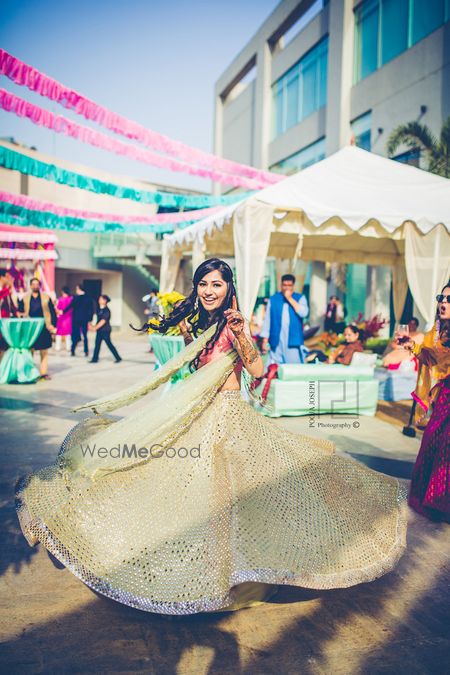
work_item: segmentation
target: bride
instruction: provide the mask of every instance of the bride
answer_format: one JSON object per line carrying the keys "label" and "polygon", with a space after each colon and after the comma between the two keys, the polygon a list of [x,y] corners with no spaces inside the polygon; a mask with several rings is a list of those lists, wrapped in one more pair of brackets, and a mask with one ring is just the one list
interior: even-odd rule
{"label": "bride", "polygon": [[[232,272],[227,263],[215,258],[203,262],[194,273],[192,293],[158,326],[162,333],[179,324],[187,347],[145,380],[112,396],[94,400],[78,408],[96,413],[75,426],[63,441],[55,464],[26,477],[17,486],[17,510],[22,530],[31,546],[40,542],[73,573],[94,590],[127,605],[150,612],[180,614],[235,609],[257,603],[282,584],[315,589],[346,587],[373,580],[391,570],[404,551],[406,538],[405,497],[398,481],[336,454],[332,442],[288,432],[257,412],[241,395],[242,369],[255,378],[263,374],[263,365],[238,306]],[[188,363],[192,373],[151,401],[145,397]],[[118,420],[105,413],[140,400],[141,408]]]}

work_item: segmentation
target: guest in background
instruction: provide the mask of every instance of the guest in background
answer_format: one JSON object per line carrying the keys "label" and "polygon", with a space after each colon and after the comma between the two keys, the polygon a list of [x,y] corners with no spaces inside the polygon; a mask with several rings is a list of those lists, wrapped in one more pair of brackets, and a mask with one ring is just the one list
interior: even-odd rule
{"label": "guest in background", "polygon": [[93,299],[85,293],[84,287],[79,283],[75,289],[76,295],[72,297],[71,301],[63,311],[63,313],[67,313],[72,310],[71,356],[75,356],[75,351],[78,343],[83,335],[84,347],[84,353],[87,357],[89,352],[88,343],[88,325],[93,317],[95,309]]}
{"label": "guest in background", "polygon": [[331,295],[325,313],[324,330],[327,332],[333,332],[340,333],[344,328],[343,322],[344,318],[344,308],[342,302],[336,295]]}
{"label": "guest in background", "polygon": [[144,310],[144,314],[149,318],[156,316],[160,313],[160,309],[158,303],[158,296],[157,298],[158,291],[156,288],[152,288],[149,294],[143,296],[142,301],[146,303],[146,307]]}
{"label": "guest in background", "polygon": [[73,309],[71,309],[66,313],[63,312],[70,304],[72,300],[69,287],[64,285],[61,292],[61,295],[57,302],[56,308],[57,318],[57,326],[55,342],[55,347],[56,351],[60,351],[63,337],[65,340],[65,346],[67,351],[71,350],[72,318]]}
{"label": "guest in background", "polygon": [[48,350],[52,345],[52,336],[56,331],[55,325],[57,320],[56,313],[52,300],[48,294],[40,290],[41,286],[39,279],[33,278],[30,282],[30,292],[25,295],[22,302],[23,306],[23,316],[31,318],[44,318],[45,324],[40,334],[31,347],[32,351],[36,350],[40,350],[40,371],[41,379],[52,379],[48,373]]}
{"label": "guest in background", "polygon": [[338,346],[328,357],[328,363],[339,363],[345,365],[350,365],[355,352],[363,352],[363,346],[362,342],[363,336],[363,332],[354,324],[350,324],[344,328],[344,343]]}
{"label": "guest in background", "polygon": [[262,329],[260,333],[262,340],[262,352],[266,353],[270,345],[269,364],[298,363],[303,363],[301,347],[304,343],[303,330],[303,319],[309,312],[308,304],[304,294],[294,293],[295,276],[287,274],[281,277],[281,290],[273,295],[268,301]]}
{"label": "guest in background", "polygon": [[[4,268],[0,268],[0,318],[12,318],[18,315],[18,309],[14,292],[14,285],[13,278],[9,272],[9,271]],[[0,360],[5,350],[9,348],[8,344],[0,333]]]}
{"label": "guest in background", "polygon": [[[26,291],[25,286],[19,285],[16,295],[18,301],[22,301],[26,293]],[[17,303],[16,303],[17,305],[19,304]]]}
{"label": "guest in background", "polygon": [[89,328],[96,333],[95,347],[93,357],[90,363],[97,363],[98,361],[102,340],[107,345],[115,360],[115,363],[119,363],[122,360],[111,340],[111,327],[110,323],[111,313],[107,305],[110,301],[110,297],[104,294],[98,298],[99,310],[97,313],[97,322],[95,325],[89,324]]}
{"label": "guest in background", "polygon": [[[394,339],[388,346],[387,350],[385,352],[382,365],[391,370],[395,370],[404,362],[417,362],[416,358],[412,352],[399,343]],[[415,316],[408,322],[409,332],[409,336],[414,343],[418,345],[422,344],[424,339],[424,333],[418,331],[419,321]]]}
{"label": "guest in background", "polygon": [[422,344],[425,336],[424,333],[418,330],[420,321],[416,317],[412,317],[408,323],[409,331],[409,335],[416,344]]}
{"label": "guest in background", "polygon": [[412,338],[403,344],[415,354],[419,363],[419,369],[416,388],[412,395],[416,402],[415,419],[416,426],[424,430],[420,449],[412,472],[408,503],[416,511],[432,520],[450,522],[450,357],[450,279],[437,297],[436,321],[432,329],[426,333],[423,341],[419,344]]}

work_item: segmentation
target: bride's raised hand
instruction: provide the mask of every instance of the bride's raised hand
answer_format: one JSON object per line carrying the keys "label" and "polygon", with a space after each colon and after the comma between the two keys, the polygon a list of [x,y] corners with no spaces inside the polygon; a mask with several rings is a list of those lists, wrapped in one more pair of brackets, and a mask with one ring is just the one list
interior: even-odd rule
{"label": "bride's raised hand", "polygon": [[244,318],[237,308],[237,300],[235,295],[233,295],[232,300],[232,304],[231,308],[224,311],[224,314],[227,320],[227,323],[229,327],[236,336],[240,335],[244,329]]}

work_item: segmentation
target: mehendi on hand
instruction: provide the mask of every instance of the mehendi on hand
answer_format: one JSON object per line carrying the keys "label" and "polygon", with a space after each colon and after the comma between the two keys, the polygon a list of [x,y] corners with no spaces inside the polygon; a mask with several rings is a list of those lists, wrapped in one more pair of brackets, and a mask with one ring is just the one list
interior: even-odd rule
{"label": "mehendi on hand", "polygon": [[247,337],[243,331],[237,338],[241,351],[241,356],[244,363],[250,365],[256,361],[259,357],[259,353],[254,344],[249,342]]}

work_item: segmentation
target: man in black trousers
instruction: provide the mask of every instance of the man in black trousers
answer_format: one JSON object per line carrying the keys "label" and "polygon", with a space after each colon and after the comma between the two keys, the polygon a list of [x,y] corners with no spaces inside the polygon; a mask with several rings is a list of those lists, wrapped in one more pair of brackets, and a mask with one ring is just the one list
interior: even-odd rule
{"label": "man in black trousers", "polygon": [[75,356],[75,350],[78,343],[81,339],[82,333],[84,344],[84,354],[88,357],[88,323],[92,320],[94,313],[94,302],[92,298],[86,294],[82,285],[76,285],[76,294],[69,305],[65,308],[64,313],[73,308],[72,321],[72,332],[71,337],[72,341],[71,348],[71,356]]}

